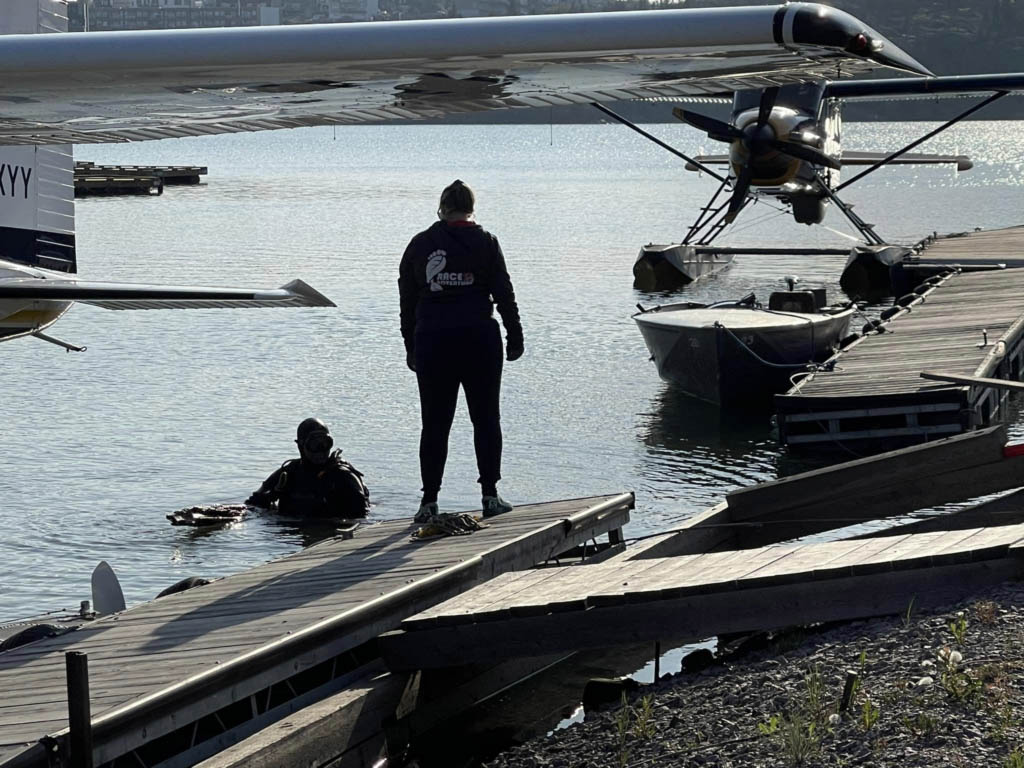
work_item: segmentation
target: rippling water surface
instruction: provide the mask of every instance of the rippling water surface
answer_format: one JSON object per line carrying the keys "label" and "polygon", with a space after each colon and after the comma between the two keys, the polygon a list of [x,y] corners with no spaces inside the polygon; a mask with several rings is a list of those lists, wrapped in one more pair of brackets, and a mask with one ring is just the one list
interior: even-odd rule
{"label": "rippling water surface", "polygon": [[[410,516],[418,504],[418,404],[414,375],[406,370],[398,327],[397,266],[408,238],[432,222],[439,190],[457,176],[476,188],[479,222],[500,236],[524,317],[527,354],[506,368],[503,393],[505,444],[503,495],[518,503],[631,490],[638,496],[631,535],[658,531],[720,500],[725,492],[790,470],[766,423],[723,425],[718,413],[681,397],[659,380],[630,316],[635,304],[672,300],[632,290],[630,269],[640,243],[678,240],[715,183],[686,172],[678,160],[617,125],[586,126],[368,126],[77,148],[77,157],[100,163],[208,164],[207,185],[168,189],[161,198],[89,199],[78,204],[79,272],[94,279],[276,286],[301,276],[339,304],[334,310],[259,310],[120,313],[78,305],[50,332],[90,350],[72,355],[30,338],[0,345],[5,402],[0,463],[0,619],[74,605],[88,594],[91,568],[108,559],[121,578],[129,603],[141,601],[186,575],[222,576],[293,551],[305,544],[303,532],[262,517],[212,533],[171,528],[163,515],[183,506],[241,499],[293,451],[294,427],[306,415],[327,420],[347,458],[365,472],[380,519]],[[926,149],[972,154],[977,168],[959,176],[944,168],[885,169],[849,189],[846,198],[887,238],[912,242],[927,233],[1019,224],[1024,140],[1013,124],[973,123],[955,128]],[[748,257],[738,258],[732,270],[683,292],[689,300],[711,300],[778,289],[788,273],[837,294],[842,257]],[[839,246],[849,242],[849,229],[834,210],[823,227],[805,228],[761,203],[746,212],[721,242],[735,244]],[[448,509],[469,508],[479,500],[468,415],[460,405],[441,502]],[[893,150],[931,126],[922,124],[847,125],[847,147]],[[699,151],[697,134],[681,125],[657,125],[649,129],[688,152]]]}

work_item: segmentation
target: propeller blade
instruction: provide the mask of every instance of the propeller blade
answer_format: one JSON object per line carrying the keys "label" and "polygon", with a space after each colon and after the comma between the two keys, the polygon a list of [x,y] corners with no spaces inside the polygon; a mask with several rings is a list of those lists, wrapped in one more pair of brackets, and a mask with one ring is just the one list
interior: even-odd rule
{"label": "propeller blade", "polygon": [[720,141],[728,142],[744,136],[743,132],[731,125],[715,118],[673,107],[673,116],[707,133],[710,138]]}
{"label": "propeller blade", "polygon": [[834,169],[840,169],[840,162],[817,149],[801,144],[777,140],[770,140],[768,145],[784,154],[818,165],[825,166]]}
{"label": "propeller blade", "polygon": [[779,91],[779,87],[775,86],[763,90],[760,101],[757,127],[760,128],[767,124],[776,101]]}
{"label": "propeller blade", "polygon": [[753,175],[752,168],[748,165],[743,168],[739,177],[736,182],[726,215],[723,218],[724,223],[729,224],[733,222],[745,203]]}

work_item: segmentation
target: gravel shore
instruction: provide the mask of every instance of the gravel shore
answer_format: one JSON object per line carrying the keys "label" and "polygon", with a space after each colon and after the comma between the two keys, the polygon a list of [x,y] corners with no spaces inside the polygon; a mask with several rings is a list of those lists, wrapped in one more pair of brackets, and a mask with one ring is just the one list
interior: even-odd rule
{"label": "gravel shore", "polygon": [[[633,695],[626,706],[588,715],[586,721],[506,752],[488,764],[489,768],[654,768],[666,766],[701,766],[743,768],[786,766],[942,766],[982,768],[1024,768],[1024,583],[1005,584],[947,609],[895,617],[850,623],[822,632],[792,632],[781,635],[773,646],[698,671],[667,676]],[[839,711],[849,671],[857,673],[849,706],[843,713]]]}

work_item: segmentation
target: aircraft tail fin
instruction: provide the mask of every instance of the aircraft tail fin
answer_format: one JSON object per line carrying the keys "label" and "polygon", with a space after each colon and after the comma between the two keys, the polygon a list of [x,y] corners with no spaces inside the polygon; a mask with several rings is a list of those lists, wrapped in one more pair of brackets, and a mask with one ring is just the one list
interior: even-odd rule
{"label": "aircraft tail fin", "polygon": [[[0,147],[0,258],[67,273],[76,273],[74,222],[74,161],[72,145]],[[66,0],[4,0],[4,11],[0,15],[0,34],[24,34],[66,32],[68,28]]]}
{"label": "aircraft tail fin", "polygon": [[0,146],[0,258],[24,264],[67,273],[76,273],[74,221],[74,201],[73,158],[71,145],[53,146]]}

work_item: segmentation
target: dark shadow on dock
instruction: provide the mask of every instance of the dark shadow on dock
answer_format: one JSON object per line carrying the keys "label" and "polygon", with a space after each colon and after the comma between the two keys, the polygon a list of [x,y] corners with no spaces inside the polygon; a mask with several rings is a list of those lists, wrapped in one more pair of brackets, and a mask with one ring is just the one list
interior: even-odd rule
{"label": "dark shadow on dock", "polygon": [[[394,573],[401,565],[413,562],[412,553],[419,551],[412,546],[387,549],[393,544],[407,540],[412,530],[411,526],[396,531],[365,546],[358,546],[359,535],[335,557],[313,567],[273,574],[255,584],[237,590],[172,617],[155,627],[149,640],[142,648],[144,652],[153,653],[187,643],[212,632],[235,626],[243,633],[245,624],[263,619],[272,614],[276,601],[291,609],[311,603],[349,588],[358,588],[361,583],[385,572]],[[325,607],[324,617],[345,611],[345,607]],[[358,596],[353,595],[350,608],[370,598],[363,593]],[[371,565],[386,549],[387,555]],[[312,553],[316,551],[314,547],[305,551]],[[431,570],[425,565],[425,576]],[[202,597],[196,592],[194,600]]]}

